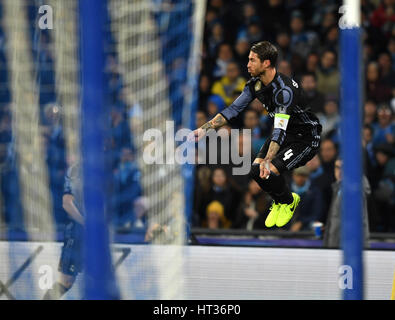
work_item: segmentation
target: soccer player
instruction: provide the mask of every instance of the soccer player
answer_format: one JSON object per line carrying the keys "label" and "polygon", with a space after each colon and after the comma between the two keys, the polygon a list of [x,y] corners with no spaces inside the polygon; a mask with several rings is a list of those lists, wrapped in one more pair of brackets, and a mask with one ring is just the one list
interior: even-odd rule
{"label": "soccer player", "polygon": [[44,300],[53,300],[60,299],[73,285],[77,276],[81,272],[82,266],[82,235],[84,222],[84,218],[80,211],[82,207],[82,189],[80,165],[73,165],[68,170],[65,179],[63,199],[63,207],[69,216],[71,221],[67,224],[64,235],[64,243],[62,249],[59,265],[60,279],[53,286],[53,288],[48,290],[43,297]]}
{"label": "soccer player", "polygon": [[260,101],[274,120],[274,127],[270,137],[261,148],[251,167],[250,176],[274,199],[270,212],[265,221],[266,227],[282,227],[290,221],[300,200],[299,196],[295,193],[291,193],[282,175],[284,171],[300,167],[313,158],[318,151],[320,143],[320,133],[322,128],[316,116],[307,109],[303,91],[296,81],[276,71],[276,65],[278,53],[276,47],[269,42],[264,41],[253,45],[250,51],[247,68],[251,78],[247,83],[239,97],[228,107],[217,114],[214,118],[195,130],[191,136],[196,141],[200,140],[209,129],[217,129],[234,119],[256,98]]}

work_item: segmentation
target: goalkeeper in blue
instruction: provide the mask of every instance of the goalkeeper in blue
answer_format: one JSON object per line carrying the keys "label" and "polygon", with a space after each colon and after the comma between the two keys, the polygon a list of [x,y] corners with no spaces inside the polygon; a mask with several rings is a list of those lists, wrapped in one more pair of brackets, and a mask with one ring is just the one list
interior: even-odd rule
{"label": "goalkeeper in blue", "polygon": [[291,193],[282,174],[284,171],[291,170],[304,165],[317,154],[320,144],[320,135],[322,128],[317,117],[311,112],[307,104],[303,91],[297,82],[281,73],[277,72],[276,65],[278,54],[276,47],[269,42],[264,41],[253,45],[250,51],[247,68],[251,78],[246,84],[240,96],[228,107],[220,112],[211,120],[194,131],[192,137],[196,142],[205,136],[207,130],[219,128],[226,124],[230,123],[256,98],[261,102],[268,113],[274,120],[274,125],[270,136],[260,150],[251,167],[250,175],[265,192],[269,193],[273,200],[272,208],[265,221],[266,227],[282,227],[290,221],[301,198],[295,193]]}
{"label": "goalkeeper in blue", "polygon": [[60,275],[59,280],[45,294],[43,298],[45,300],[56,300],[61,298],[73,285],[77,276],[82,271],[82,251],[83,239],[82,241],[83,232],[84,218],[80,211],[82,207],[82,187],[80,165],[74,165],[69,168],[66,175],[65,180],[63,198],[63,207],[68,214],[71,221],[66,226],[64,236],[64,243],[62,248],[60,260],[58,270],[59,268]]}

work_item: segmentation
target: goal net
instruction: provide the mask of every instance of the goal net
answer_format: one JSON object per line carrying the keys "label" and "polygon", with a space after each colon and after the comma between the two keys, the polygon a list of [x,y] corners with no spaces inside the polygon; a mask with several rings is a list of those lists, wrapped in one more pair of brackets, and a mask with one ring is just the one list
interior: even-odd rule
{"label": "goal net", "polygon": [[[75,278],[74,285],[60,298],[65,299],[93,298],[87,289],[102,281],[90,266],[108,263],[111,267],[103,270],[113,274],[102,276],[113,281],[110,288],[105,284],[96,288],[104,292],[101,297],[131,299],[183,299],[183,246],[187,241],[188,211],[192,171],[191,166],[179,164],[174,159],[175,147],[174,136],[177,129],[190,127],[197,99],[196,90],[205,6],[204,1],[154,0],[114,0],[98,1],[97,6],[104,5],[100,36],[95,35],[95,20],[85,12],[81,1],[4,0],[0,4],[0,158],[1,162],[0,173],[0,299],[41,299],[59,283]],[[88,71],[94,61],[100,66],[97,74],[102,80],[100,92],[92,90]],[[88,178],[87,170],[98,163],[102,165],[102,180]],[[161,149],[163,161],[148,162],[153,146]],[[103,149],[92,153],[91,143],[97,143]],[[102,207],[92,205],[92,195],[97,191],[97,201]],[[154,144],[151,138],[161,136],[162,145]],[[132,253],[129,244],[141,244]],[[93,127],[101,134],[90,136]],[[90,37],[101,37],[98,42],[91,41]],[[99,42],[98,51],[91,50]],[[81,260],[81,267],[72,259]],[[106,247],[112,255],[107,258]],[[82,248],[75,248],[79,240]]]}

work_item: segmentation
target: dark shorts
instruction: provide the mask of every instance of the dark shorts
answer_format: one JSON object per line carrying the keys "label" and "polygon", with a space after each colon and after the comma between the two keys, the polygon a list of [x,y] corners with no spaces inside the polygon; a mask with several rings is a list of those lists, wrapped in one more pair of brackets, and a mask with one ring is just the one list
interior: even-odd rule
{"label": "dark shorts", "polygon": [[73,221],[67,224],[64,235],[64,243],[62,248],[60,261],[59,263],[58,270],[64,274],[72,276],[75,276],[82,271],[82,235],[83,227],[78,223]]}
{"label": "dark shorts", "polygon": [[[285,171],[289,171],[304,165],[310,160],[318,153],[319,147],[311,147],[311,140],[304,140],[296,138],[290,137],[286,137],[285,141],[281,146],[277,154],[272,161],[272,163],[278,170],[280,174]],[[268,138],[258,153],[256,158],[265,158],[271,141]]]}

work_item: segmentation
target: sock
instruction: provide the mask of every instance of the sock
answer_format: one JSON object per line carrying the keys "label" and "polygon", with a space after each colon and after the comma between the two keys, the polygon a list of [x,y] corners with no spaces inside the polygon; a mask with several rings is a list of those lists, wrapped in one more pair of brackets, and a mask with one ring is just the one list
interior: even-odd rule
{"label": "sock", "polygon": [[276,203],[287,204],[291,204],[293,201],[292,193],[290,191],[286,183],[284,178],[280,175],[276,175],[275,173],[271,172],[268,179],[263,179],[259,176],[260,172],[260,168],[259,164],[252,164],[250,175],[258,184],[261,188],[263,190],[269,194],[273,199]]}
{"label": "sock", "polygon": [[53,288],[48,290],[47,291],[44,296],[43,299],[44,300],[57,300],[61,298],[70,288],[65,287],[65,286],[58,282],[56,282],[53,286]]}
{"label": "sock", "polygon": [[288,186],[285,181],[284,177],[271,172],[269,178],[267,179],[270,184],[272,192],[279,203],[284,204],[291,204],[293,201],[293,197],[291,192]]}

